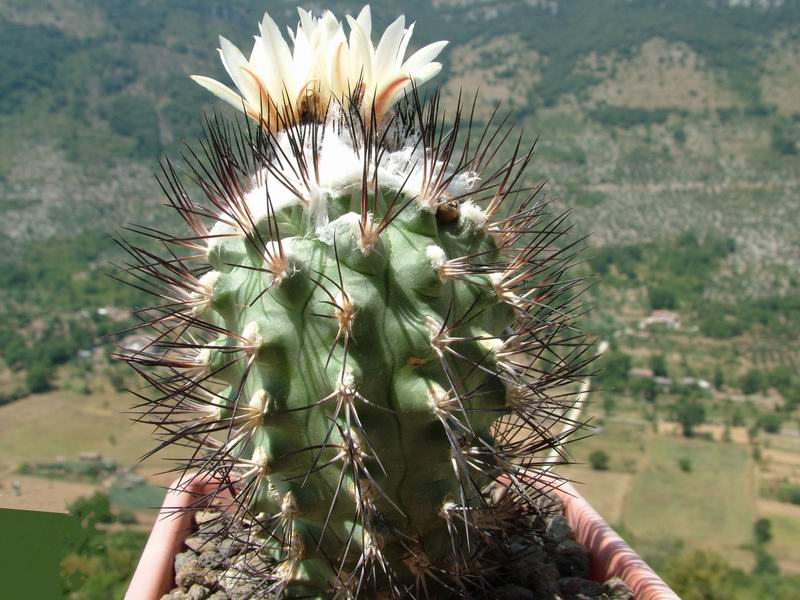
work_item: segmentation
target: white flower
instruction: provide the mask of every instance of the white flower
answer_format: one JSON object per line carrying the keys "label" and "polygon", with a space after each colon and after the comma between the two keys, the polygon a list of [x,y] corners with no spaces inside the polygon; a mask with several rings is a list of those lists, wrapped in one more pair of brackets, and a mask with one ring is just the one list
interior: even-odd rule
{"label": "white flower", "polygon": [[414,26],[405,29],[405,19],[402,15],[386,29],[376,49],[371,40],[372,21],[369,6],[364,6],[357,18],[347,17],[350,28],[349,38],[345,35],[341,22],[328,10],[319,19],[299,8],[300,20],[295,31],[289,30],[291,49],[270,16],[265,14],[249,58],[225,38],[220,37],[220,54],[223,64],[239,93],[215,80],[204,76],[191,76],[195,81],[222,99],[274,131],[291,124],[300,118],[320,118],[331,100],[346,103],[357,101],[364,115],[369,117],[373,110],[380,120],[393,104],[414,86],[423,84],[440,72],[441,64],[433,61],[448,42],[441,41],[426,46],[404,60]]}
{"label": "white flower", "polygon": [[379,119],[388,111],[390,107],[415,85],[419,86],[430,80],[441,71],[442,65],[434,60],[449,42],[445,41],[435,42],[420,49],[404,61],[414,26],[413,22],[406,30],[404,15],[400,16],[386,29],[379,42],[377,48],[373,46],[371,38],[371,16],[368,4],[362,10],[357,19],[346,16],[351,29],[349,41],[349,83],[354,84],[361,76],[364,95],[362,105],[364,112],[368,114],[374,104],[374,110]]}

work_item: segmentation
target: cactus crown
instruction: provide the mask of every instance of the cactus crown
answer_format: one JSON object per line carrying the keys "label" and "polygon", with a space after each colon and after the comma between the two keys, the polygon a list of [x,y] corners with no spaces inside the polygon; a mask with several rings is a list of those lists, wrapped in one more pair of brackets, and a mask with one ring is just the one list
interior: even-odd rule
{"label": "cactus crown", "polygon": [[[501,159],[511,133],[502,120],[475,134],[461,102],[447,122],[437,93],[421,99],[413,70],[401,71],[406,97],[391,110],[380,98],[383,79],[370,73],[375,89],[315,88],[314,102],[306,102],[308,83],[293,83],[305,91],[295,100],[286,92],[281,103],[261,89],[256,113],[252,98],[239,98],[244,120],[209,117],[200,152],[188,152],[182,170],[164,161],[160,181],[170,202],[190,231],[176,236],[142,227],[136,230],[164,245],[164,255],[125,243],[135,281],[160,299],[156,306],[138,311],[153,340],[147,349],[123,356],[145,379],[150,391],[140,394],[139,419],[159,428],[159,449],[180,445],[192,449],[176,470],[201,472],[218,480],[220,488],[196,501],[200,506],[227,490],[235,497],[223,533],[244,545],[235,572],[256,582],[256,593],[264,596],[338,598],[375,597],[414,598],[476,595],[492,566],[507,549],[509,531],[520,526],[518,515],[546,510],[537,474],[551,469],[543,453],[560,445],[559,423],[574,402],[574,383],[589,362],[588,342],[576,326],[578,283],[563,277],[578,252],[574,243],[556,243],[569,228],[541,197],[541,185],[530,186],[523,177],[534,150],[521,151],[521,136]],[[294,43],[327,22],[303,14]],[[248,66],[233,71],[232,50],[223,43],[223,60],[241,89]],[[401,21],[391,36],[403,49],[409,35]],[[329,21],[329,42],[343,43]],[[363,10],[353,29],[366,29]]]}

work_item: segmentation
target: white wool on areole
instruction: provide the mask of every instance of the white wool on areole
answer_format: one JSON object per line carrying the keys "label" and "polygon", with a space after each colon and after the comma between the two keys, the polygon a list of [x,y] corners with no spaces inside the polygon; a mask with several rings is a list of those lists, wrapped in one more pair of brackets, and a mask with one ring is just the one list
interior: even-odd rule
{"label": "white wool on areole", "polygon": [[426,247],[426,255],[433,269],[437,271],[441,271],[447,262],[447,258],[444,250],[439,245],[430,245]]}
{"label": "white wool on areole", "polygon": [[359,226],[361,218],[359,214],[354,212],[349,212],[328,223],[317,231],[317,236],[319,240],[328,245],[332,245],[334,241],[335,236],[345,233],[357,239],[360,234],[360,230]]}
{"label": "white wool on areole", "polygon": [[[276,136],[278,147],[271,167],[262,171],[254,180],[253,187],[244,197],[252,221],[256,224],[268,216],[268,199],[274,212],[292,206],[301,205],[318,236],[328,224],[328,201],[360,190],[363,181],[364,149],[355,149],[349,136],[329,126],[318,146],[316,154],[317,169],[309,168],[309,180],[305,181],[298,175],[301,171],[298,163],[314,164],[311,136],[307,136],[301,161],[295,156],[297,148],[292,146],[289,136],[284,130]],[[402,192],[405,197],[414,197],[418,209],[434,212],[439,198],[428,198],[428,182],[447,179],[450,165],[437,160],[427,174],[421,165],[425,159],[421,144],[416,144],[414,139],[410,139],[398,150],[386,152],[378,165],[377,180],[381,189],[390,192]],[[480,177],[473,171],[466,170],[452,177],[445,191],[457,198],[462,198],[474,188]],[[374,164],[369,166],[367,178],[371,183],[376,174]],[[229,228],[218,232],[229,233]]]}
{"label": "white wool on areole", "polygon": [[475,227],[479,229],[484,228],[488,220],[488,216],[485,211],[471,200],[468,200],[460,205],[460,213],[466,222],[470,223]]}

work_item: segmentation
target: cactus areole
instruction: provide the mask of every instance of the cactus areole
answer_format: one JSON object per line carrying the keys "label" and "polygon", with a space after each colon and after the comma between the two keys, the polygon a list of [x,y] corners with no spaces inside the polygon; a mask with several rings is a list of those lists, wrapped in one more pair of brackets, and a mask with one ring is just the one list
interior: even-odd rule
{"label": "cactus areole", "polygon": [[160,298],[154,307],[138,311],[152,341],[143,351],[121,353],[145,379],[138,419],[157,426],[160,450],[186,446],[177,471],[212,473],[235,499],[219,535],[237,539],[242,548],[227,576],[250,580],[257,598],[482,598],[488,577],[509,548],[509,533],[519,534],[521,514],[540,514],[548,507],[541,491],[531,484],[530,473],[552,468],[542,457],[562,440],[563,416],[575,401],[575,384],[589,362],[588,341],[576,326],[578,287],[564,274],[574,261],[577,245],[564,241],[565,215],[554,214],[524,173],[532,157],[501,121],[471,130],[474,102],[445,113],[436,92],[424,97],[418,88],[442,68],[433,60],[446,43],[431,44],[404,59],[412,30],[401,16],[388,27],[376,49],[371,40],[371,19],[368,6],[345,27],[328,11],[319,19],[303,11],[290,47],[267,15],[249,59],[224,38],[219,53],[239,93],[207,77],[193,78],[245,115],[208,117],[200,149],[188,150],[180,167],[165,160],[159,182],[188,229],[175,235],[138,227],[152,241],[139,247],[124,242],[135,283]]}

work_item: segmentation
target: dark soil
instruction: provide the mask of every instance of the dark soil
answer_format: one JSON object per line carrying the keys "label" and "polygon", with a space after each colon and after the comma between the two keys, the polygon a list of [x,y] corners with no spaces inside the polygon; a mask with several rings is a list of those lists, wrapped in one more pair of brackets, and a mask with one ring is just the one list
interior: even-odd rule
{"label": "dark soil", "polygon": [[[572,531],[564,516],[554,516],[541,530],[540,534],[532,537],[530,531],[512,540],[513,558],[505,557],[502,568],[491,577],[492,593],[474,596],[482,600],[633,600],[633,593],[617,578],[602,583],[589,580],[591,553],[587,548],[574,541]],[[230,540],[218,540],[214,538],[214,513],[197,513],[197,522],[203,525],[204,535],[195,535],[186,539],[186,549],[175,558],[176,587],[161,600],[248,600],[254,597],[253,586],[238,579],[232,566],[239,548]]]}

